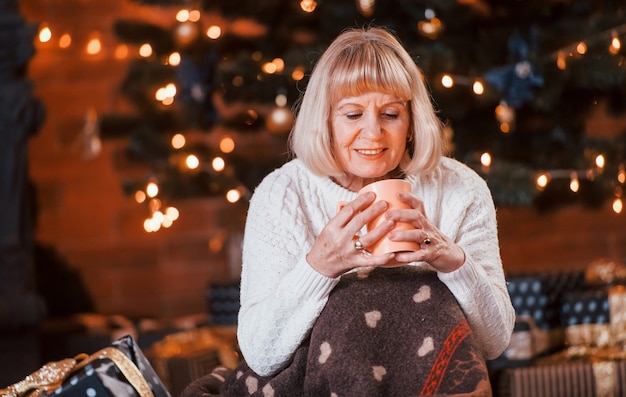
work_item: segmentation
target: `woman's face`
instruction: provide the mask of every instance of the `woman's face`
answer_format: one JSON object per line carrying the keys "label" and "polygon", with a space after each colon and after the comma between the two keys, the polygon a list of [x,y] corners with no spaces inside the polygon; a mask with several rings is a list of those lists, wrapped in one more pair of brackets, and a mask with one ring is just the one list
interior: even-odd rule
{"label": "woman's face", "polygon": [[405,152],[406,144],[410,123],[410,115],[407,101],[401,99],[389,94],[377,92],[369,92],[358,96],[342,98],[338,102],[333,104],[331,111],[331,127],[333,138],[333,150],[339,164],[346,176],[338,179],[339,184],[356,191],[373,180],[380,179],[397,168]]}

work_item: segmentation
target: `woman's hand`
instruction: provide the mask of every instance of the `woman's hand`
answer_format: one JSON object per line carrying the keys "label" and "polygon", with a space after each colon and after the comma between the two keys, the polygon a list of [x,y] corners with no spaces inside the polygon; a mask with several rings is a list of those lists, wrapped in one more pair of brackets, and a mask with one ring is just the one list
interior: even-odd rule
{"label": "woman's hand", "polygon": [[438,271],[445,272],[451,272],[461,267],[465,261],[465,252],[428,220],[425,213],[423,202],[410,193],[398,192],[398,199],[414,209],[389,210],[385,215],[387,219],[396,222],[406,222],[412,224],[417,229],[401,231],[392,231],[389,235],[390,239],[396,241],[417,241],[421,247],[420,251],[396,253],[395,261],[406,262],[425,261]]}
{"label": "woman's hand", "polygon": [[[308,263],[320,273],[328,277],[336,277],[354,268],[361,267],[385,265],[395,257],[393,253],[377,256],[365,255],[362,250],[355,249],[355,241],[357,233],[370,221],[387,210],[388,204],[384,201],[380,201],[373,204],[375,197],[374,193],[369,192],[359,196],[353,201],[345,205],[328,223],[317,238],[307,256]],[[395,224],[394,220],[388,220],[364,236],[358,238],[365,248],[374,243],[392,230]]]}

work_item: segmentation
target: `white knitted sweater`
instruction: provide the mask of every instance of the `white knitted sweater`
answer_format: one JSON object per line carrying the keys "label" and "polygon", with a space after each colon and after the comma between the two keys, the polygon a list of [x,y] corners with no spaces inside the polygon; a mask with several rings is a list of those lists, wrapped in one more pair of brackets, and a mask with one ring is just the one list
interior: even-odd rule
{"label": "white knitted sweater", "polygon": [[[251,200],[244,234],[241,288],[241,307],[238,320],[238,339],[244,358],[249,366],[261,376],[273,375],[287,365],[296,349],[307,336],[339,278],[329,278],[315,271],[305,260],[316,237],[335,214],[338,202],[354,200],[357,194],[338,185],[329,178],[314,175],[296,158],[268,175],[256,189]],[[476,338],[488,360],[497,357],[508,345],[516,317],[506,287],[499,249],[495,211],[490,192],[484,180],[468,167],[453,159],[443,158],[440,167],[429,177],[412,176],[407,178],[413,186],[412,192],[423,201],[427,217],[466,252],[466,262],[462,267],[452,273],[439,273],[439,278],[453,293],[467,317]],[[429,266],[424,263],[415,263],[416,266]]]}

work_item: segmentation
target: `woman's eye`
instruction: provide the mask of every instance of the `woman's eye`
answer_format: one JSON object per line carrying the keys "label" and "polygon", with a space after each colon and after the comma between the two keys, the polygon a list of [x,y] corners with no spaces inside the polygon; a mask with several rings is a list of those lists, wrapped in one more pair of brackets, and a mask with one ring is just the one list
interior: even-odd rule
{"label": "woman's eye", "polygon": [[395,119],[398,118],[398,114],[397,113],[393,113],[387,112],[383,114],[383,117],[391,119]]}
{"label": "woman's eye", "polygon": [[346,115],[346,117],[350,120],[354,120],[358,119],[361,115],[360,113],[351,113]]}

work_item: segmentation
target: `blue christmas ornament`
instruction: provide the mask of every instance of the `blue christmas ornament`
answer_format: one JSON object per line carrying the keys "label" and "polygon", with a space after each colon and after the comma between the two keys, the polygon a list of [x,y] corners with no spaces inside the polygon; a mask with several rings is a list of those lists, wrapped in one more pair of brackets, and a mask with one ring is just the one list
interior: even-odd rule
{"label": "blue christmas ornament", "polygon": [[215,67],[217,60],[217,51],[209,51],[198,56],[192,56],[186,55],[182,57],[179,65],[177,66],[175,74],[179,88],[176,100],[187,106],[187,110],[193,117],[192,124],[197,124],[203,128],[209,128],[218,120],[219,116],[212,100],[212,95],[215,83],[214,82]]}
{"label": "blue christmas ornament", "polygon": [[509,40],[509,51],[515,62],[514,64],[490,69],[482,77],[504,95],[502,99],[508,106],[515,108],[519,108],[525,103],[534,99],[534,88],[542,86],[544,82],[543,77],[535,73],[534,67],[528,59],[530,52],[529,45],[519,34],[515,33]]}

